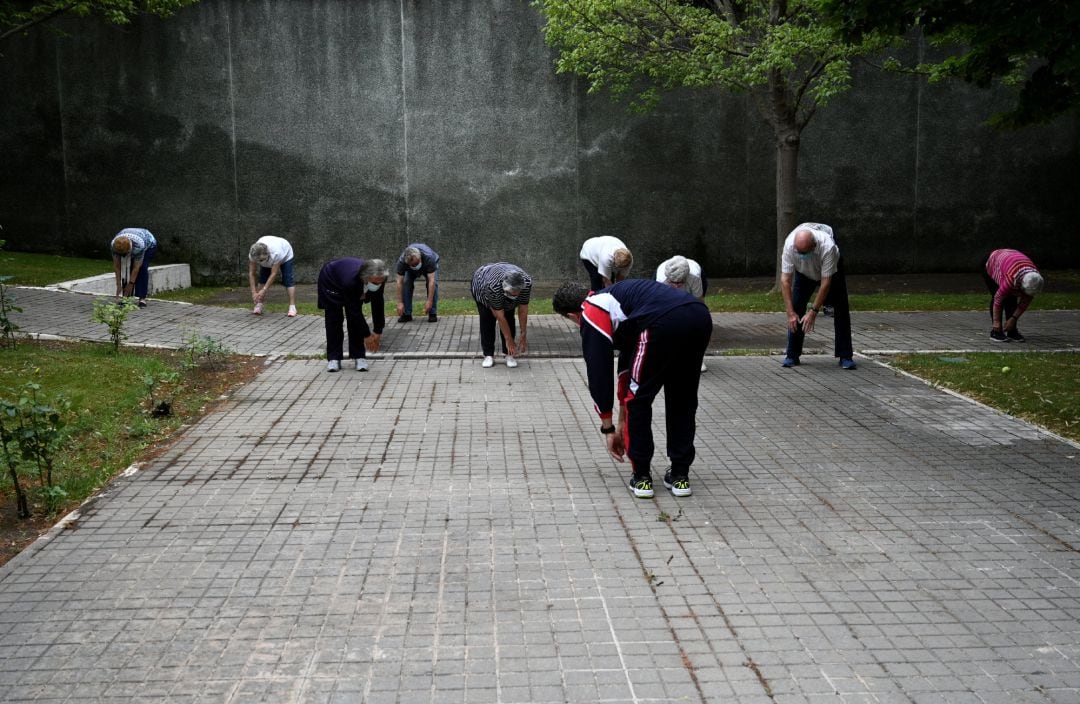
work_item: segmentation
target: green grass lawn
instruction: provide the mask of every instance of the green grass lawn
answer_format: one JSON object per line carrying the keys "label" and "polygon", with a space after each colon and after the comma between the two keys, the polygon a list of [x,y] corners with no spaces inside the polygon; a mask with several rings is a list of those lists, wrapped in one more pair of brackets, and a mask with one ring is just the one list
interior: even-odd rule
{"label": "green grass lawn", "polygon": [[42,286],[113,272],[113,265],[111,259],[91,259],[51,255],[0,251],[0,274],[14,277],[5,283],[13,285]]}
{"label": "green grass lawn", "polygon": [[[49,507],[42,494],[35,471],[26,466],[23,486],[34,489],[36,512],[61,510],[81,502],[155,443],[170,435],[184,423],[193,421],[233,381],[226,375],[233,372],[238,380],[250,378],[256,361],[237,357],[223,358],[214,366],[186,369],[183,353],[130,347],[115,355],[109,344],[37,342],[20,341],[15,349],[0,349],[0,396],[17,402],[27,381],[41,385],[40,400],[47,402],[60,393],[72,403],[63,429],[66,438],[61,451],[56,454],[57,464],[54,482],[64,490],[66,498],[62,505]],[[152,417],[147,377],[155,378],[154,401],[171,400],[173,415],[162,418]],[[0,486],[0,495],[9,500],[12,490],[5,465]],[[161,380],[176,375],[175,381]]]}
{"label": "green grass lawn", "polygon": [[906,355],[895,358],[894,365],[932,383],[968,396],[1005,412],[1045,427],[1065,437],[1080,442],[1080,353],[966,353],[962,355]]}

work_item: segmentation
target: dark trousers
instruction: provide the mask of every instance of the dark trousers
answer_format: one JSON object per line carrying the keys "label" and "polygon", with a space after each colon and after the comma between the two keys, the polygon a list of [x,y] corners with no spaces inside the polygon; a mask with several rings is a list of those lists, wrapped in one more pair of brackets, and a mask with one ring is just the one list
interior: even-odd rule
{"label": "dark trousers", "polygon": [[343,345],[345,336],[342,325],[347,322],[348,336],[348,350],[350,359],[357,359],[366,357],[366,352],[363,342],[369,329],[363,317],[362,305],[350,305],[328,304],[325,308],[325,324],[327,360],[343,360]]}
{"label": "dark trousers", "polygon": [[[999,288],[998,284],[984,269],[983,274],[984,281],[991,296],[989,306],[989,310],[993,326],[997,321],[993,318],[994,298]],[[1010,295],[1004,297],[1002,301],[1003,321],[1013,316],[1019,304],[1019,295]]]}
{"label": "dark trousers", "polygon": [[672,466],[671,473],[674,478],[686,478],[695,456],[696,415],[701,364],[712,333],[712,318],[705,306],[696,304],[676,307],[640,334],[630,362],[629,392],[625,400],[626,450],[636,477],[649,474],[655,448],[652,429],[653,403],[660,390],[664,389],[667,438],[667,454]]}
{"label": "dark trousers", "polygon": [[[419,271],[414,271],[410,269],[403,274],[402,294],[403,306],[403,314],[408,315],[412,315],[414,287],[416,279],[423,279],[426,285],[426,273]],[[438,298],[438,270],[436,269],[434,273],[434,292],[432,296],[432,306],[429,312],[431,314],[437,314]]]}
{"label": "dark trousers", "polygon": [[[498,321],[489,307],[477,302],[477,308],[480,319],[480,333],[482,352],[484,356],[494,356],[495,333],[498,326]],[[514,316],[514,307],[504,311],[512,337],[516,335],[516,328]],[[502,336],[501,328],[499,332],[503,354],[507,353],[506,341]]]}
{"label": "dark trousers", "polygon": [[156,245],[147,248],[144,252],[142,262],[134,283],[134,296],[140,300],[147,297],[149,288],[150,266],[153,259],[156,254]]}
{"label": "dark trousers", "polygon": [[590,290],[594,292],[603,289],[605,286],[603,279],[596,265],[594,265],[590,260],[582,259],[581,261],[588,274],[590,283]]}
{"label": "dark trousers", "polygon": [[[834,356],[844,359],[853,358],[853,347],[851,333],[851,321],[846,280],[843,270],[843,261],[841,257],[837,272],[833,275],[829,291],[823,304],[834,306]],[[820,283],[795,271],[793,278],[792,297],[793,308],[800,319],[805,313],[809,300]],[[797,360],[802,353],[805,334],[799,324],[795,332],[788,331],[786,356]]]}

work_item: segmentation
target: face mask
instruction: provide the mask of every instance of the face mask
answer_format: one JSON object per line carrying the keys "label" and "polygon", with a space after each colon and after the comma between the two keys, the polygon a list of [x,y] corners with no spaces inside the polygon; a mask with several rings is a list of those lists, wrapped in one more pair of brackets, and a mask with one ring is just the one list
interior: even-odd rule
{"label": "face mask", "polygon": [[414,266],[409,266],[409,269],[414,270],[414,271],[419,269],[422,265],[422,261],[420,261]]}
{"label": "face mask", "polygon": [[365,287],[368,292],[374,292],[378,291],[382,284],[367,283]]}
{"label": "face mask", "polygon": [[813,255],[813,251],[802,253],[804,252],[795,252],[798,258],[803,261],[809,261]]}

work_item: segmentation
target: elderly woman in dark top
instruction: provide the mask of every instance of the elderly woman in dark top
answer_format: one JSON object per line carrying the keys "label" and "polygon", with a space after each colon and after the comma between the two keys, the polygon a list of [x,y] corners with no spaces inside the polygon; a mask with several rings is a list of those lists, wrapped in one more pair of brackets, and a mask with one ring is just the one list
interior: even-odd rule
{"label": "elderly woman in dark top", "polygon": [[[343,323],[347,324],[349,357],[353,360],[355,371],[368,371],[365,351],[377,352],[385,325],[384,288],[390,270],[382,259],[365,259],[353,257],[346,257],[325,262],[318,277],[318,309],[324,309],[328,366],[327,371],[336,372],[341,369],[344,342]],[[370,303],[374,331],[370,330],[361,308],[365,302]]]}

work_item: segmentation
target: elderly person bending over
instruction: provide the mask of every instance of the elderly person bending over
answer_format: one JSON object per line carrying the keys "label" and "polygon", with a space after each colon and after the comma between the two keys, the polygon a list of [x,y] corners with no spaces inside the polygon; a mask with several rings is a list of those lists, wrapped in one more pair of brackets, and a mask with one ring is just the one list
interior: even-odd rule
{"label": "elderly person bending over", "polygon": [[110,251],[113,258],[117,298],[136,296],[140,308],[146,307],[149,287],[149,268],[157,250],[157,241],[150,231],[142,228],[124,228],[110,241]]}
{"label": "elderly person bending over", "polygon": [[1011,249],[999,249],[991,252],[985,266],[984,280],[992,296],[990,307],[992,323],[991,340],[998,342],[1016,341],[1021,343],[1027,339],[1017,329],[1017,320],[1026,310],[1036,294],[1043,290],[1044,280],[1032,261],[1021,252]]}
{"label": "elderly person bending over", "polygon": [[[384,288],[389,271],[383,260],[346,257],[325,262],[318,277],[318,308],[325,310],[326,347],[329,373],[341,370],[344,337],[343,322],[347,322],[349,357],[353,359],[356,371],[369,371],[365,351],[377,352],[385,325]],[[370,330],[363,315],[362,307],[365,302],[370,302],[374,332]]]}
{"label": "elderly person bending over", "polygon": [[286,288],[289,300],[288,317],[296,317],[296,292],[294,276],[294,254],[290,243],[283,238],[272,236],[265,236],[258,239],[249,249],[249,282],[254,307],[252,313],[257,316],[262,314],[265,297],[275,280],[280,275],[281,284]]}
{"label": "elderly person bending over", "polygon": [[[475,271],[472,279],[471,290],[480,318],[480,333],[483,358],[482,368],[491,368],[494,364],[495,329],[497,324],[502,340],[502,350],[506,357],[506,366],[512,368],[517,367],[516,355],[525,355],[527,348],[527,321],[532,282],[528,274],[513,264],[501,262],[484,265]],[[520,325],[520,334],[515,343],[515,325],[513,315],[516,308]]]}
{"label": "elderly person bending over", "polygon": [[589,276],[591,289],[598,291],[626,278],[633,264],[632,254],[620,239],[610,236],[602,236],[588,239],[583,244],[579,256]]}
{"label": "elderly person bending over", "polygon": [[412,314],[414,285],[417,278],[425,277],[427,295],[423,310],[428,317],[428,322],[437,322],[439,255],[424,243],[413,243],[405,248],[396,265],[396,279],[398,295],[397,311],[399,324],[412,321]]}
{"label": "elderly person bending over", "polygon": [[[703,303],[708,283],[704,275],[700,264],[693,260],[680,255],[676,255],[661,263],[656,272],[656,280],[674,288],[683,289]],[[707,364],[703,361],[700,369],[701,373],[707,371]]]}

